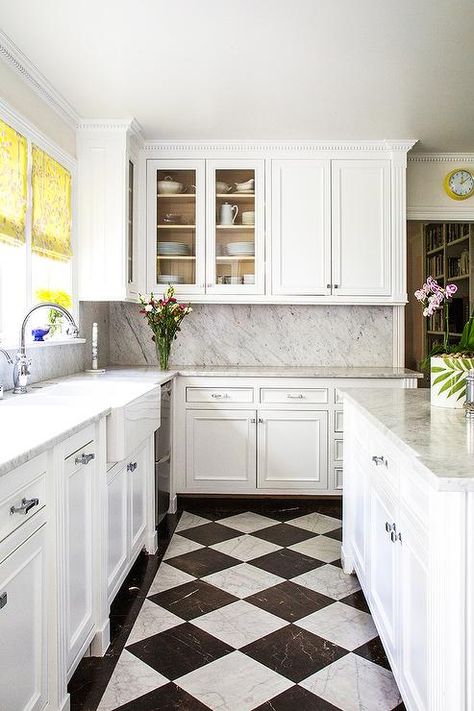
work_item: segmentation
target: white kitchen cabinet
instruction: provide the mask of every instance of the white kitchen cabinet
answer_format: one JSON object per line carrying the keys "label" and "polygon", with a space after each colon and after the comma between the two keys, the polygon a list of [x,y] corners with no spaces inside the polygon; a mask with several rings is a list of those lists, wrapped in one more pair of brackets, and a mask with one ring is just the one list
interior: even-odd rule
{"label": "white kitchen cabinet", "polygon": [[327,447],[327,411],[258,411],[258,475],[257,486],[262,489],[271,488],[290,490],[295,489],[327,489],[328,484]]}
{"label": "white kitchen cabinet", "polygon": [[230,485],[232,489],[239,490],[255,486],[256,478],[256,410],[231,410],[227,409],[211,410],[192,410],[186,412],[186,470],[189,487],[212,487],[217,491],[228,490]]}
{"label": "white kitchen cabinet", "polygon": [[117,464],[107,473],[107,503],[108,525],[107,562],[107,577],[108,599],[113,599],[126,573],[128,561],[128,511],[129,507],[128,492],[128,479],[127,464]]}
{"label": "white kitchen cabinet", "polygon": [[205,294],[206,212],[205,160],[173,160],[158,159],[147,161],[147,280],[148,290],[160,294],[165,290],[168,283],[172,284],[178,293],[191,294]]}
{"label": "white kitchen cabinet", "polygon": [[264,160],[219,159],[206,161],[207,216],[206,273],[206,294],[264,294],[264,262]]}
{"label": "white kitchen cabinet", "polygon": [[329,295],[331,291],[331,161],[326,159],[288,159],[271,161],[271,213],[272,293],[278,295]]}
{"label": "white kitchen cabinet", "polygon": [[48,704],[48,686],[47,681],[48,665],[47,570],[46,559],[47,555],[46,528],[43,517],[43,525],[35,531],[32,520],[24,523],[18,548],[6,542],[0,546],[0,707],[6,711],[40,711]]}
{"label": "white kitchen cabinet", "polygon": [[129,522],[130,536],[130,555],[132,559],[138,554],[143,544],[143,539],[147,524],[147,497],[148,493],[147,480],[148,452],[148,441],[131,457],[130,461],[127,465],[130,494],[129,492],[130,507]]}
{"label": "white kitchen cabinet", "polygon": [[140,221],[145,207],[139,196],[140,172],[139,152],[142,143],[139,128],[135,121],[122,121],[112,122],[96,120],[81,122],[76,131],[78,165],[77,226],[78,295],[81,300],[95,300],[106,301],[136,298],[139,291],[144,291],[144,277],[141,259],[144,252],[144,241],[141,237]]}
{"label": "white kitchen cabinet", "polygon": [[367,296],[381,297],[391,295],[391,194],[390,187],[391,173],[390,160],[373,160],[351,159],[351,160],[332,160],[332,276],[331,280],[333,295],[344,299],[348,297]]}
{"label": "white kitchen cabinet", "polygon": [[65,594],[64,627],[67,671],[70,678],[93,635],[95,622],[93,593],[94,535],[93,513],[96,488],[95,445],[93,441],[86,441],[90,438],[91,430],[86,430],[82,438],[84,440],[82,446],[76,449],[80,441],[76,434],[67,448],[75,449],[64,461],[64,517],[65,527],[64,550],[64,588]]}

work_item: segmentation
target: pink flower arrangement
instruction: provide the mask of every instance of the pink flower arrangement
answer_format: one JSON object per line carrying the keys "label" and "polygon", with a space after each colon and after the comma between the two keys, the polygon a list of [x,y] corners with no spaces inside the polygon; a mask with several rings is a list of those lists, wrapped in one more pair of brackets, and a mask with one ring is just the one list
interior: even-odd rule
{"label": "pink flower arrangement", "polygon": [[172,343],[177,337],[178,332],[181,330],[181,321],[193,310],[189,304],[178,303],[174,295],[174,288],[170,284],[163,296],[163,298],[157,299],[153,293],[148,296],[139,295],[140,304],[144,307],[139,311],[147,320],[150,327],[153,333],[152,339],[155,343],[160,363],[161,369],[167,369],[169,356]]}
{"label": "pink flower arrangement", "polygon": [[432,276],[428,276],[426,283],[421,288],[414,292],[414,296],[424,305],[423,316],[428,317],[432,316],[435,312],[443,307],[443,302],[448,303],[457,291],[458,287],[454,284],[448,284],[443,289]]}

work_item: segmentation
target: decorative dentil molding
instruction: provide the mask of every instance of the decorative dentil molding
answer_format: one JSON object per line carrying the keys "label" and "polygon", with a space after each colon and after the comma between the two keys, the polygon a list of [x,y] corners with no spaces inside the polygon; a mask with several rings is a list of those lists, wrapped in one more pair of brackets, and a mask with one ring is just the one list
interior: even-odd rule
{"label": "decorative dentil molding", "polygon": [[77,131],[126,131],[133,136],[143,136],[142,128],[138,121],[132,117],[128,119],[80,119],[76,126]]}
{"label": "decorative dentil molding", "polygon": [[80,119],[79,114],[60,93],[56,91],[46,78],[39,70],[21,51],[4,32],[0,29],[0,58],[23,79],[27,85],[68,124],[73,127],[77,125]]}
{"label": "decorative dentil molding", "polygon": [[413,153],[408,156],[408,162],[413,163],[470,163],[474,162],[474,153],[458,152],[460,153],[452,152],[447,153]]}
{"label": "decorative dentil molding", "polygon": [[241,152],[257,151],[262,152],[276,152],[281,151],[288,152],[341,151],[363,151],[378,152],[397,151],[408,152],[415,144],[417,139],[388,140],[377,140],[357,141],[349,140],[289,141],[195,141],[179,141],[149,140],[144,142],[144,149],[151,152],[163,152],[167,151],[176,152],[224,151]]}

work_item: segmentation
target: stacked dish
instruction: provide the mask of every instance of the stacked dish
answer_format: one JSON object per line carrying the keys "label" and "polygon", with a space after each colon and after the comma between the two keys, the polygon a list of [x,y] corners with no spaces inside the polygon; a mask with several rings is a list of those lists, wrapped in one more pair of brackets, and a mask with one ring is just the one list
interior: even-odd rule
{"label": "stacked dish", "polygon": [[171,283],[180,284],[184,283],[184,277],[176,275],[172,275],[162,274],[157,276],[157,283],[162,284],[166,284]]}
{"label": "stacked dish", "polygon": [[189,254],[189,247],[186,243],[175,242],[159,241],[157,247],[157,251],[158,255],[163,256],[185,256]]}
{"label": "stacked dish", "polygon": [[242,242],[235,242],[227,244],[227,254],[230,256],[254,256],[254,243],[251,241],[246,241]]}

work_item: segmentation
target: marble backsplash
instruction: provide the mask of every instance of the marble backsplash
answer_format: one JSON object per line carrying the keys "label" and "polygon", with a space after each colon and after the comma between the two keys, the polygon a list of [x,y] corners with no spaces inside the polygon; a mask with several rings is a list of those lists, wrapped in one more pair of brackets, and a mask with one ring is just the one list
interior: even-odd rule
{"label": "marble backsplash", "polygon": [[[100,358],[99,365],[106,365],[109,361],[109,307],[108,303],[81,302],[79,315],[80,331],[80,337],[86,339],[86,344],[60,345],[53,346],[47,345],[36,345],[28,350],[28,354],[32,361],[30,383],[72,374],[90,367],[91,359],[91,336],[92,324],[95,320],[99,325],[99,350]],[[13,388],[12,371],[12,366],[8,365],[4,358],[0,355],[0,381],[7,390]],[[15,359],[16,349],[7,349],[11,356]]]}
{"label": "marble backsplash", "polygon": [[[190,365],[238,365],[353,366],[392,366],[392,342],[393,312],[392,307],[358,306],[264,305],[193,305],[193,312],[183,323],[182,330],[172,348],[171,364]],[[122,365],[156,364],[155,346],[151,339],[151,333],[136,304],[114,302],[109,304],[110,345],[109,356],[111,364]]]}

